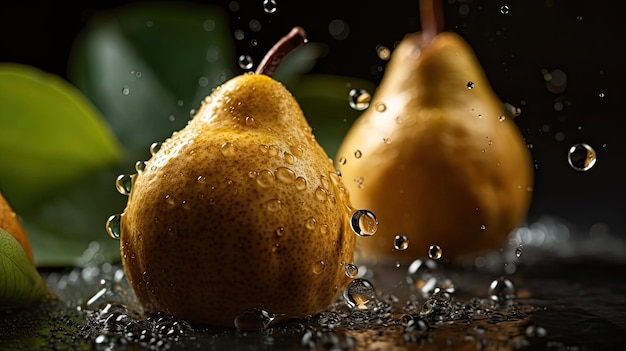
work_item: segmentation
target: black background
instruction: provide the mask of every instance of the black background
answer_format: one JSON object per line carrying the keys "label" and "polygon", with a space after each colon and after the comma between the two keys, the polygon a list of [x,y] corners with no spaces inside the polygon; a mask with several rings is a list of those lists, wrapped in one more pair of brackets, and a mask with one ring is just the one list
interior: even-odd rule
{"label": "black background", "polygon": [[[446,28],[462,35],[474,49],[500,99],[522,109],[517,122],[531,148],[536,168],[535,190],[529,220],[534,221],[545,215],[556,216],[582,232],[588,232],[596,223],[616,234],[626,236],[624,189],[621,171],[626,148],[622,140],[623,96],[626,73],[623,63],[624,25],[620,6],[608,0],[586,1],[550,0],[542,1],[444,0]],[[392,48],[406,33],[420,30],[418,1],[355,1],[339,0],[295,1],[277,0],[278,11],[270,15],[263,11],[262,1],[206,1],[197,3],[222,5],[230,14],[232,31],[242,29],[247,37],[237,43],[237,53],[260,58],[275,41],[296,25],[305,27],[309,41],[327,43],[328,53],[313,69],[317,72],[359,77],[379,83],[386,62],[378,58],[375,49],[378,44]],[[122,1],[95,2],[73,5],[68,3],[23,1],[4,4],[0,10],[0,62],[17,62],[31,65],[65,78],[68,54],[77,33],[85,27],[94,14],[129,3]],[[567,164],[567,149],[576,142],[587,142],[597,151],[598,163],[588,172],[576,172]],[[547,89],[542,70],[550,71],[560,69],[567,75],[567,89],[554,94]],[[338,18],[350,26],[350,35],[343,40],[336,40],[329,33],[328,24]],[[258,19],[264,28],[257,34],[250,31],[249,20]],[[554,109],[555,102],[563,102],[563,110]],[[256,47],[250,46],[250,38],[259,40]],[[502,14],[500,8],[509,6],[509,14]],[[563,140],[556,140],[557,133],[562,133]]]}

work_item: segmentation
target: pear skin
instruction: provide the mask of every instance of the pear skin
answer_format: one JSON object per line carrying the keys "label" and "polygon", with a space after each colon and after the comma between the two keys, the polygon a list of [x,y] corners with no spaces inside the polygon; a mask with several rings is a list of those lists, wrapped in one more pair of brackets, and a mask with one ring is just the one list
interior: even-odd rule
{"label": "pear skin", "polygon": [[252,309],[262,309],[278,318],[303,318],[325,309],[349,283],[343,264],[353,262],[355,235],[349,228],[350,205],[346,190],[329,157],[316,140],[300,106],[284,85],[265,74],[245,73],[228,81],[213,91],[187,126],[173,134],[147,162],[144,170],[135,175],[126,208],[121,217],[121,253],[126,275],[140,302],[147,312],[163,312],[194,323],[233,328],[235,318]]}
{"label": "pear skin", "polygon": [[[336,160],[346,160],[338,165],[354,207],[372,210],[379,218],[379,228],[374,236],[357,239],[358,258],[368,261],[382,259],[406,262],[426,256],[430,245],[440,245],[445,259],[452,260],[503,247],[508,234],[525,219],[532,198],[533,170],[531,155],[515,122],[493,90],[471,47],[458,35],[452,32],[440,32],[433,36],[420,32],[406,35],[393,52],[380,85],[374,94],[370,107],[351,126],[338,150]],[[394,249],[394,238],[398,235],[408,236],[409,244],[406,250]]]}
{"label": "pear skin", "polygon": [[10,205],[0,192],[0,227],[10,234],[18,241],[25,252],[30,262],[34,265],[35,263],[33,251],[27,233]]}

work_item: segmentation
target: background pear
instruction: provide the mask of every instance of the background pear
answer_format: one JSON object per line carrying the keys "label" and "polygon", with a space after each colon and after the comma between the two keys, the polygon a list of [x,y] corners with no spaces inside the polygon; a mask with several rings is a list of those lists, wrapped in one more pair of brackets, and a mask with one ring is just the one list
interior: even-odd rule
{"label": "background pear", "polygon": [[326,308],[349,282],[342,264],[352,262],[356,235],[349,229],[350,207],[346,191],[329,157],[315,139],[311,129],[297,102],[286,88],[270,76],[287,51],[304,42],[304,33],[301,28],[296,28],[270,51],[255,73],[246,73],[231,79],[213,91],[187,126],[167,139],[135,175],[126,208],[121,217],[121,255],[126,275],[139,300],[148,312],[164,312],[196,323],[231,327],[238,316],[251,309],[263,309],[279,318],[305,317]]}
{"label": "background pear", "polygon": [[[424,0],[421,4],[422,31],[405,36],[393,52],[380,85],[374,95],[370,107],[352,125],[337,153],[338,166],[355,207],[372,210],[379,218],[379,227],[375,236],[357,239],[357,247],[362,259],[388,258],[405,261],[425,256],[430,245],[439,245],[443,250],[443,257],[451,260],[504,246],[507,234],[524,220],[531,200],[533,180],[532,159],[525,142],[515,122],[491,87],[471,47],[456,33],[442,31],[440,3]],[[394,237],[404,234],[409,240],[408,249],[401,250],[394,247]]]}

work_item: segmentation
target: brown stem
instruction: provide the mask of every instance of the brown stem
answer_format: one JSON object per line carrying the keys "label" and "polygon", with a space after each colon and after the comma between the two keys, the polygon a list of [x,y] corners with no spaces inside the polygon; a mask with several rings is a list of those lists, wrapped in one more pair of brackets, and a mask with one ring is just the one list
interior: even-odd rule
{"label": "brown stem", "polygon": [[436,35],[444,30],[444,23],[442,1],[438,0],[420,0],[420,17],[422,28],[423,42],[426,44],[430,43]]}
{"label": "brown stem", "polygon": [[278,41],[266,54],[256,70],[256,74],[263,74],[272,77],[285,56],[307,41],[305,32],[303,28],[296,26],[285,36]]}

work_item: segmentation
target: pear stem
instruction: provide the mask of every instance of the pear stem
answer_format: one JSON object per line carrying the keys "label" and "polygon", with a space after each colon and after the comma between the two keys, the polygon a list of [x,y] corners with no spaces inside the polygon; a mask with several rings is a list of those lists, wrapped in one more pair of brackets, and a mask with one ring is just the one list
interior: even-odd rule
{"label": "pear stem", "polygon": [[422,26],[423,43],[426,45],[430,43],[434,39],[436,35],[444,30],[444,23],[442,1],[436,0],[420,0],[420,18]]}
{"label": "pear stem", "polygon": [[286,35],[277,42],[267,53],[257,68],[255,74],[263,74],[272,77],[285,56],[301,45],[307,42],[306,33],[302,27],[296,26]]}

